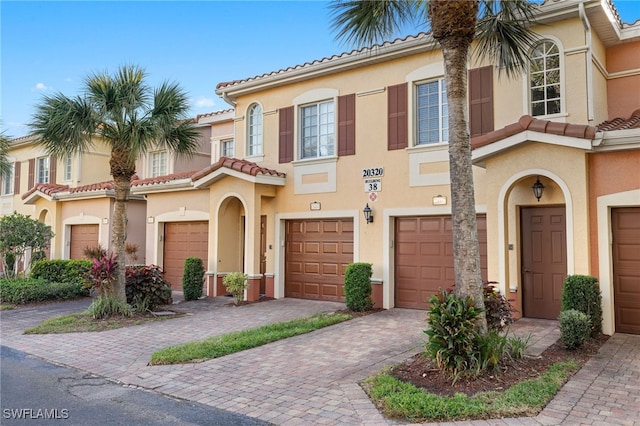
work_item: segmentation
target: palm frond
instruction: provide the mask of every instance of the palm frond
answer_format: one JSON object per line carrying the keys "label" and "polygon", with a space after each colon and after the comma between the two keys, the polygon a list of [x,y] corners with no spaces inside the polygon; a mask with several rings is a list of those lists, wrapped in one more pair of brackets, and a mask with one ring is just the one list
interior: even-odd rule
{"label": "palm frond", "polygon": [[338,0],[329,5],[332,10],[333,30],[337,32],[336,39],[341,40],[348,44],[369,45],[385,40],[398,32],[402,25],[410,23],[421,18],[424,23],[427,15],[420,13],[424,1],[410,0]]}
{"label": "palm frond", "polygon": [[0,176],[3,176],[11,170],[11,164],[8,159],[8,153],[10,146],[10,140],[3,132],[0,136]]}
{"label": "palm frond", "polygon": [[478,22],[476,36],[477,44],[474,50],[474,55],[487,57],[491,63],[498,65],[498,76],[504,70],[508,77],[515,77],[528,68],[529,62],[529,49],[536,40],[536,35],[530,28],[535,21],[535,16],[537,5],[525,0],[485,0],[482,5]]}
{"label": "palm frond", "polygon": [[98,121],[94,110],[91,104],[81,97],[69,98],[59,93],[52,96],[44,96],[41,104],[37,105],[30,126],[32,132],[49,153],[61,157],[70,153],[88,151],[92,145],[91,135],[95,134],[98,125]]}

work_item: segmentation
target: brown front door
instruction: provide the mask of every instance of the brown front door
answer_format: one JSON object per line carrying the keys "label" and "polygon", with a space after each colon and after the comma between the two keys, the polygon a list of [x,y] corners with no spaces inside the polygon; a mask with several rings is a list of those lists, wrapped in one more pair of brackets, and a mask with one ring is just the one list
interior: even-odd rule
{"label": "brown front door", "polygon": [[562,287],[567,272],[565,206],[545,206],[543,207],[522,207],[521,212],[522,269],[523,307],[523,315],[527,317],[549,319],[557,319],[560,311]]}
{"label": "brown front door", "polygon": [[[452,221],[450,216],[421,216],[417,217],[400,217],[395,220],[395,289],[394,306],[400,308],[429,309],[428,299],[441,289],[453,287],[455,283],[453,248]],[[477,219],[479,246],[481,258],[481,271],[483,280],[487,280],[487,244],[486,217],[478,214]]]}
{"label": "brown front door", "polygon": [[95,224],[90,224],[86,225],[71,225],[70,246],[70,259],[85,259],[84,253],[85,247],[94,248],[98,247],[98,239],[99,225]]}
{"label": "brown front door", "polygon": [[613,278],[615,315],[615,332],[640,334],[640,208],[629,208],[618,208],[612,209],[612,224]]}
{"label": "brown front door", "polygon": [[290,220],[286,222],[285,284],[285,296],[290,297],[334,301],[344,301],[344,276],[346,268],[353,260],[353,219],[310,219],[308,220]]}

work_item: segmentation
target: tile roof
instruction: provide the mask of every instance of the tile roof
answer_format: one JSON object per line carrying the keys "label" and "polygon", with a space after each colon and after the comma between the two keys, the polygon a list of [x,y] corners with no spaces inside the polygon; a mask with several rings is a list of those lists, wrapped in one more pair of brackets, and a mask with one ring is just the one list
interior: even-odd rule
{"label": "tile roof", "polygon": [[415,35],[409,35],[403,38],[397,38],[392,41],[388,41],[359,49],[355,49],[351,51],[316,60],[270,72],[242,79],[224,82],[217,83],[216,90],[230,87],[244,83],[287,73],[292,71],[299,70],[349,57],[372,52],[379,48],[391,45],[427,37],[430,34],[425,32],[421,32]]}
{"label": "tile roof", "polygon": [[527,130],[532,131],[563,136],[574,137],[585,139],[594,139],[596,130],[594,126],[554,122],[549,120],[536,119],[528,115],[524,115],[516,122],[494,131],[471,139],[472,150],[487,145]]}
{"label": "tile roof", "polygon": [[69,190],[70,193],[78,193],[94,191],[107,190],[115,190],[115,185],[113,181],[106,181],[104,182],[94,183],[71,188]]}
{"label": "tile roof", "polygon": [[640,129],[640,108],[631,114],[630,118],[616,118],[612,120],[604,122],[596,126],[598,131],[610,131],[619,130],[636,129]]}
{"label": "tile roof", "polygon": [[196,115],[195,120],[196,122],[202,118],[210,117],[215,116],[222,115],[227,113],[234,112],[234,109],[224,109],[226,110],[222,110],[206,113]]}
{"label": "tile roof", "polygon": [[41,192],[46,195],[50,196],[56,193],[65,191],[69,189],[68,185],[53,184],[45,183],[38,183],[32,188],[20,197],[24,200],[37,191]]}
{"label": "tile roof", "polygon": [[245,160],[226,157],[221,157],[217,162],[199,171],[192,176],[192,180],[195,181],[223,167],[231,169],[248,175],[255,176],[259,174],[276,176],[281,177],[286,177],[285,173],[263,167],[261,167],[255,163]]}
{"label": "tile roof", "polygon": [[160,176],[150,178],[140,179],[136,178],[132,180],[132,187],[167,183],[173,181],[184,179],[190,179],[198,170],[192,170],[188,171],[181,172]]}

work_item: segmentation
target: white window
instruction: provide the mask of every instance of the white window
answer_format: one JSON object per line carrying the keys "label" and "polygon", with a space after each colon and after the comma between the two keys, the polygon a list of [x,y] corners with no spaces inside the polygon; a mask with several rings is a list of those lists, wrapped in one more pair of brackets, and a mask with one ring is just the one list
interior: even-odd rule
{"label": "white window", "polygon": [[50,161],[49,157],[43,157],[37,159],[37,183],[49,183],[50,171]]}
{"label": "white window", "polygon": [[14,176],[15,164],[12,164],[5,174],[2,177],[2,195],[8,195],[13,194],[14,180]]}
{"label": "white window", "polygon": [[540,116],[544,115],[557,114],[561,112],[560,62],[560,57],[559,50],[556,44],[550,41],[543,41],[536,45],[533,50],[531,56],[530,74],[531,112],[531,116]]}
{"label": "white window", "polygon": [[301,159],[325,157],[335,155],[335,136],[334,101],[326,101],[310,105],[302,106],[300,112],[300,138],[301,144],[300,155]]}
{"label": "white window", "polygon": [[72,164],[73,156],[71,155],[67,155],[64,160],[64,180],[67,181],[71,181],[72,179]]}
{"label": "white window", "polygon": [[250,107],[248,115],[248,156],[262,155],[262,140],[263,136],[262,113],[262,109],[259,104],[255,104]]}
{"label": "white window", "polygon": [[445,142],[448,142],[448,109],[446,93],[446,85],[444,79],[416,84],[416,139],[417,145]]}
{"label": "white window", "polygon": [[166,151],[161,151],[159,152],[155,152],[151,153],[151,177],[163,176],[167,174],[167,164],[168,156]]}
{"label": "white window", "polygon": [[222,140],[220,145],[221,149],[221,151],[220,155],[224,157],[234,157],[234,142],[233,138],[228,140]]}

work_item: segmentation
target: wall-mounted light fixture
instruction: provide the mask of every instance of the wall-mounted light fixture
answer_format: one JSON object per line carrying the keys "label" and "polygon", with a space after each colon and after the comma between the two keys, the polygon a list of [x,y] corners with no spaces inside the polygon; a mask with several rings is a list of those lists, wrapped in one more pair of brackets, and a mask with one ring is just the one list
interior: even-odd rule
{"label": "wall-mounted light fixture", "polygon": [[147,219],[147,223],[154,223],[155,220],[153,216],[148,216]]}
{"label": "wall-mounted light fixture", "polygon": [[109,219],[106,217],[105,216],[102,220],[103,225],[104,224],[108,224],[109,223]]}
{"label": "wall-mounted light fixture", "polygon": [[539,177],[538,177],[536,181],[532,187],[533,192],[538,202],[539,202],[542,195],[544,191],[545,186],[540,182]]}
{"label": "wall-mounted light fixture", "polygon": [[321,203],[316,201],[315,201],[310,203],[310,210],[312,211],[316,211],[321,210]]}
{"label": "wall-mounted light fixture", "polygon": [[368,206],[368,202],[363,210],[364,217],[367,224],[372,223],[373,223],[373,218],[372,209]]}

